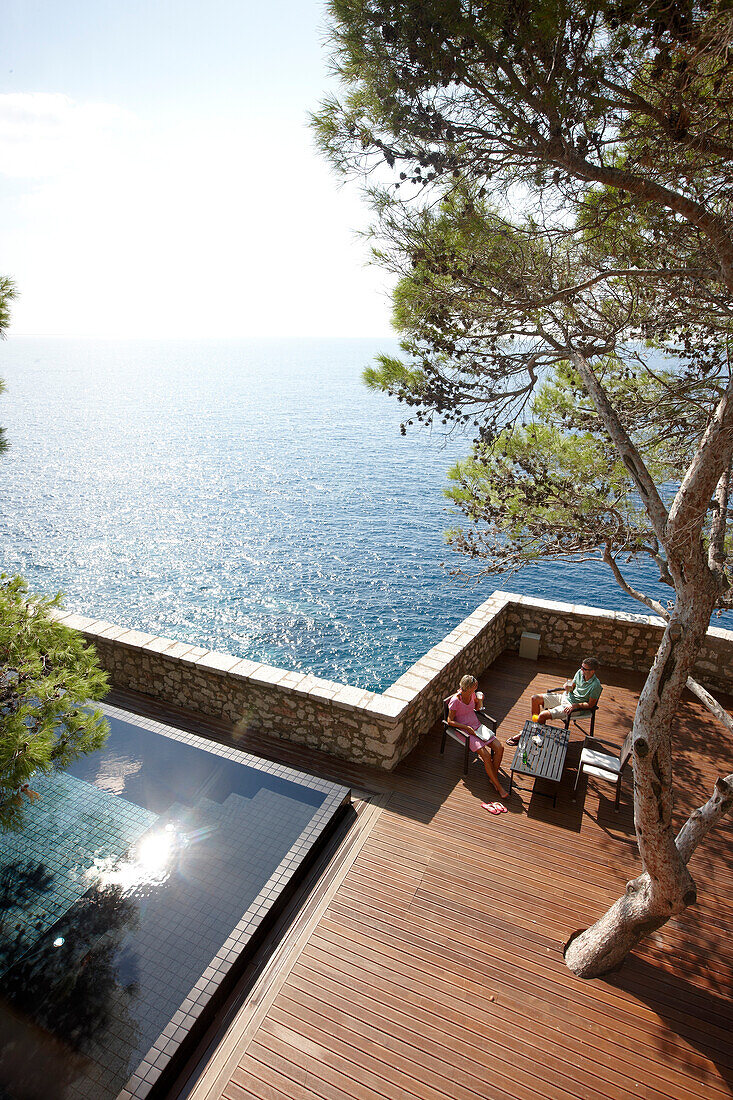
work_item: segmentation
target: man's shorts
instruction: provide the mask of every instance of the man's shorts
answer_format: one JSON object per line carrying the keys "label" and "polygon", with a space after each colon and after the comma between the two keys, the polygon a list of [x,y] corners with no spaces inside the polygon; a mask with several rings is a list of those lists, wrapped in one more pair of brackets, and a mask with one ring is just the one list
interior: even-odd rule
{"label": "man's shorts", "polygon": [[566,692],[560,693],[548,692],[543,697],[544,708],[550,712],[552,718],[564,716],[565,708],[572,704]]}

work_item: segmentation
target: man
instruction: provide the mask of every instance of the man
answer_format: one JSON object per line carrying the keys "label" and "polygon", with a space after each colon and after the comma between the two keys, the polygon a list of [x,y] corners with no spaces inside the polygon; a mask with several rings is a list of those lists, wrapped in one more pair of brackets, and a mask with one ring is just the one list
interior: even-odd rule
{"label": "man", "polygon": [[[551,692],[541,695],[532,695],[531,712],[532,718],[540,724],[544,724],[552,718],[566,718],[572,711],[593,709],[598,703],[602,690],[596,671],[599,667],[599,661],[593,657],[588,657],[583,660],[580,668],[576,673],[574,679],[565,681],[562,694]],[[507,745],[516,745],[519,741],[519,734],[507,739]]]}

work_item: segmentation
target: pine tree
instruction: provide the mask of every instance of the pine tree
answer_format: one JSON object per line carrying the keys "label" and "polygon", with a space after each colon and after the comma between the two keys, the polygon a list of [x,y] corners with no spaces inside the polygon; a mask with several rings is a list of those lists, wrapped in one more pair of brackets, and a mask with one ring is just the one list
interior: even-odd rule
{"label": "pine tree", "polygon": [[[456,0],[330,0],[333,64],[345,93],[326,102],[314,122],[321,149],[339,171],[365,179],[376,216],[377,259],[399,275],[394,314],[408,362],[386,357],[368,378],[405,402],[419,422],[475,427],[474,463],[457,470],[456,499],[471,520],[499,523],[497,564],[515,564],[529,551],[533,534],[551,549],[555,535],[598,546],[609,536],[612,558],[618,551],[607,508],[625,477],[624,495],[634,495],[645,515],[621,508],[633,552],[651,551],[674,595],[658,652],[639,698],[633,729],[635,825],[644,871],[599,921],[567,944],[566,963],[578,976],[593,977],[618,967],[637,942],[695,901],[696,889],[688,864],[698,844],[733,806],[733,775],[721,776],[711,797],[674,836],[672,728],[714,610],[731,606],[729,496],[733,448],[733,380],[729,356],[733,317],[733,14],[722,0],[631,3],[625,0],[507,0],[467,5]],[[554,410],[538,389],[564,376],[585,423],[566,415],[567,444],[554,435],[568,399],[556,388]],[[642,351],[647,344],[673,355],[676,365],[660,373]],[[595,482],[578,494],[569,482],[583,460]],[[482,552],[475,531],[453,539],[467,553]],[[668,463],[678,484],[660,482]],[[541,446],[531,451],[526,430],[536,433]],[[509,516],[498,497],[502,486],[508,491]],[[547,495],[554,492],[555,532]]]}
{"label": "pine tree", "polygon": [[[95,653],[78,632],[66,628],[54,618],[52,611],[61,605],[61,593],[51,598],[30,594],[24,579],[0,574],[0,830],[21,828],[26,812],[39,797],[32,787],[34,775],[64,768],[84,754],[98,750],[107,738],[108,725],[101,712],[90,708],[87,701],[101,699],[108,691],[108,682]],[[0,335],[4,335],[9,321],[9,305],[15,293],[11,280],[0,278]],[[0,429],[0,453],[8,448]]]}

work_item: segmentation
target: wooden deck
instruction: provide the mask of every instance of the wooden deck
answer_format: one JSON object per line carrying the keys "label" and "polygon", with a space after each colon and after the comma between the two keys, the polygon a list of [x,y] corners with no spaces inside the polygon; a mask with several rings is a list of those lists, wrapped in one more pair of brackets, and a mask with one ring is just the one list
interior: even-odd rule
{"label": "wooden deck", "polygon": [[[625,777],[620,813],[613,812],[613,790],[593,780],[572,802],[572,789],[582,736],[575,730],[556,807],[528,785],[512,792],[506,815],[488,816],[479,803],[491,793],[480,763],[463,779],[461,749],[450,740],[441,758],[438,726],[392,775],[344,765],[327,756],[277,745],[280,760],[382,794],[387,798],[347,873],[299,944],[270,1004],[245,1029],[232,1024],[228,1060],[215,1058],[193,1094],[208,1100],[409,1100],[563,1097],[717,1098],[732,1095],[733,851],[729,819],[696,855],[690,866],[700,891],[698,904],[664,928],[634,954],[619,973],[605,980],[578,981],[565,968],[560,948],[571,932],[598,917],[640,869],[632,824],[630,776]],[[692,697],[684,703],[675,732],[678,819],[707,798],[717,773],[731,771],[731,743]],[[498,718],[501,741],[522,727],[532,692],[563,679],[569,669],[551,661],[528,662],[506,653],[480,678],[489,710]],[[628,729],[641,678],[606,668],[596,732],[620,745]],[[273,743],[251,734],[241,747],[272,757]]]}

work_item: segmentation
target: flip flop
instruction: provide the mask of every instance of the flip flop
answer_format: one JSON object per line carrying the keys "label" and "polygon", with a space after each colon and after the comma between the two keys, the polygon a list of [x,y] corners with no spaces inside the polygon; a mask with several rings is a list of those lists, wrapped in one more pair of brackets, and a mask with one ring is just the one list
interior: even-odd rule
{"label": "flip flop", "polygon": [[482,802],[481,804],[482,808],[488,812],[493,815],[499,814],[501,810],[498,803],[490,803]]}
{"label": "flip flop", "polygon": [[510,746],[515,746],[519,743],[520,735],[515,735],[509,738],[508,737],[506,744]]}
{"label": "flip flop", "polygon": [[495,812],[498,813],[507,813],[508,811],[507,807],[503,804],[498,802],[494,804],[497,808]]}

